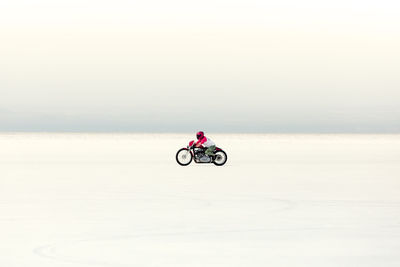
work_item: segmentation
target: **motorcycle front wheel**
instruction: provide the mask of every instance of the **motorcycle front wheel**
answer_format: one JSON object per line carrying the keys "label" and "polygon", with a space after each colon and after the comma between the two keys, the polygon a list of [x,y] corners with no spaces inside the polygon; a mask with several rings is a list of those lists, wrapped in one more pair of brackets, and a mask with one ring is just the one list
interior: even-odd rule
{"label": "motorcycle front wheel", "polygon": [[177,163],[181,165],[182,166],[186,166],[190,164],[193,158],[192,154],[187,148],[183,148],[179,150],[178,151],[176,154],[176,159]]}
{"label": "motorcycle front wheel", "polygon": [[221,166],[225,164],[227,160],[227,154],[222,150],[218,150],[220,151],[215,152],[215,158],[213,163],[218,166]]}

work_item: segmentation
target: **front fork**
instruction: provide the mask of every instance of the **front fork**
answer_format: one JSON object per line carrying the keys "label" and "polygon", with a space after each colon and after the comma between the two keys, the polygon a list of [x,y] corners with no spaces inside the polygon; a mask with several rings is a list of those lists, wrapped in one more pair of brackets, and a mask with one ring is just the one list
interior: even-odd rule
{"label": "front fork", "polygon": [[191,152],[191,147],[189,146],[187,146],[187,149],[186,156],[190,156],[189,155]]}

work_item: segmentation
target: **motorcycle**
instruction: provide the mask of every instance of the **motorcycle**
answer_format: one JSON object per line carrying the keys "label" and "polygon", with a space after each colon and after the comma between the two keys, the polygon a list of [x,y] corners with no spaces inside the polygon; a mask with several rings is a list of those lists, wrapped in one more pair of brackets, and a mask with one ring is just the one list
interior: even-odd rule
{"label": "motorcycle", "polygon": [[191,163],[194,158],[194,163],[212,163],[218,166],[221,166],[225,164],[227,160],[227,154],[221,149],[217,147],[216,148],[213,156],[209,156],[205,154],[206,149],[202,146],[198,147],[195,146],[195,142],[192,140],[186,148],[181,148],[176,154],[176,162],[182,166],[186,166]]}

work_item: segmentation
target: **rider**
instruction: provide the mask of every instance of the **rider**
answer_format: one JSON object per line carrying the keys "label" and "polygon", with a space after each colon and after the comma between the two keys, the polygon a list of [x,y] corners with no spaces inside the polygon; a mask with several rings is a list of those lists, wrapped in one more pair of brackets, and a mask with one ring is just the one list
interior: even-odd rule
{"label": "rider", "polygon": [[205,154],[209,156],[213,156],[215,155],[214,153],[216,146],[214,142],[209,138],[205,137],[205,136],[203,131],[198,131],[200,132],[197,132],[196,136],[198,140],[195,145],[196,147],[200,147],[202,144],[206,149]]}

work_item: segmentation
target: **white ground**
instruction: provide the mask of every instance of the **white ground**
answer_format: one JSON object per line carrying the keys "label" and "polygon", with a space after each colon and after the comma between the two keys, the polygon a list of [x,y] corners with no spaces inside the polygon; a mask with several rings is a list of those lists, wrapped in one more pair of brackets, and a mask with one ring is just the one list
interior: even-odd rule
{"label": "white ground", "polygon": [[182,168],[175,161],[175,152],[192,139],[192,135],[78,134],[1,134],[0,139],[0,267],[115,266],[217,266],[236,267],[268,266],[341,267],[367,266],[382,267],[400,266],[400,135],[212,135],[213,140],[229,153],[228,163],[222,167],[194,164]]}

